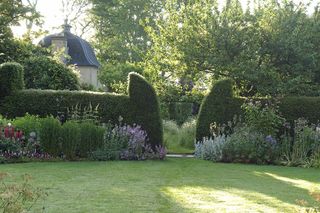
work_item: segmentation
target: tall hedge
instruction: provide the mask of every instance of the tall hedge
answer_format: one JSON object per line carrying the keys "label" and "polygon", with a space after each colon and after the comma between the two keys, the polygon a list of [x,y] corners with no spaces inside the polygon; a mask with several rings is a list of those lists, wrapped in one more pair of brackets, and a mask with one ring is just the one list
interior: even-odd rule
{"label": "tall hedge", "polygon": [[304,118],[311,122],[315,124],[318,124],[320,120],[320,97],[309,97],[301,96],[299,97],[285,97],[281,99],[280,98],[279,106],[279,110],[283,117],[288,121],[293,121],[299,118]]}
{"label": "tall hedge", "polygon": [[0,100],[4,97],[8,95],[24,88],[24,83],[23,76],[24,76],[23,72],[23,68],[20,64],[13,62],[8,62],[0,65]]}
{"label": "tall hedge", "polygon": [[[227,123],[228,121],[232,120],[234,115],[242,115],[241,106],[244,102],[246,98],[236,97],[233,96],[232,87],[232,81],[228,80],[223,80],[216,83],[213,87],[208,95],[204,100],[201,106],[197,122],[197,126],[196,133],[197,140],[200,140],[204,137],[210,136],[210,124],[214,122],[221,124]],[[291,122],[299,118],[304,118],[311,122],[311,123],[318,124],[320,123],[320,97],[308,97],[300,96],[298,97],[284,97],[276,101],[279,107],[279,111],[282,117],[284,117],[287,121]],[[266,100],[264,99],[258,99],[261,100]]]}
{"label": "tall hedge", "polygon": [[0,107],[0,114],[4,115],[9,118],[23,116],[27,113],[34,115],[38,115],[41,117],[45,117],[49,115],[57,116],[60,113],[66,113],[68,108],[71,108],[77,105],[82,107],[87,106],[90,104],[94,107],[99,106],[98,108],[99,116],[102,122],[109,122],[107,121],[117,122],[120,115],[124,118],[124,122],[128,123],[132,123],[134,119],[130,107],[130,98],[127,96],[108,93],[104,93],[80,91],[56,90],[22,90],[5,98],[4,101]]}
{"label": "tall hedge", "polygon": [[144,130],[148,133],[149,143],[154,147],[159,144],[163,144],[163,133],[162,120],[160,114],[160,107],[158,98],[154,89],[142,76],[136,73],[129,73],[129,84],[128,91],[132,105],[131,104],[132,108],[135,113],[134,117],[137,124],[141,125]]}
{"label": "tall hedge", "polygon": [[123,123],[130,124],[139,124],[148,133],[149,141],[153,146],[163,143],[163,132],[158,99],[152,86],[141,76],[132,72],[129,76],[129,96],[109,93],[104,93],[81,91],[53,90],[24,90],[18,91],[13,94],[6,97],[0,104],[0,114],[4,115],[9,118],[23,116],[27,113],[44,117],[51,115],[56,116],[60,113],[65,113],[69,107],[69,109],[77,105],[86,106],[90,104],[94,107],[98,106],[98,112],[102,122],[108,122],[117,123],[119,116],[123,117]]}
{"label": "tall hedge", "polygon": [[210,137],[210,124],[215,122],[219,124],[223,124],[227,122],[232,120],[235,115],[241,114],[241,106],[244,101],[240,98],[234,97],[233,85],[233,81],[229,79],[225,79],[218,81],[214,84],[209,93],[204,99],[200,109],[197,121],[196,128],[196,139],[200,140],[204,137]]}

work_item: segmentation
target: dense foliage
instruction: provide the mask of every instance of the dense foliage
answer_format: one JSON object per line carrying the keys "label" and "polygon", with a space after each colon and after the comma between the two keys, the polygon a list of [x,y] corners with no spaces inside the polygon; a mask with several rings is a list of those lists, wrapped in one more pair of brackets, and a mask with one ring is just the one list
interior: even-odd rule
{"label": "dense foliage", "polygon": [[79,78],[75,71],[61,63],[47,57],[39,56],[37,57],[31,57],[25,60],[23,64],[25,69],[24,76],[26,88],[31,89],[43,89],[64,90],[64,89],[71,90],[75,90],[79,89]]}
{"label": "dense foliage", "polygon": [[78,105],[81,111],[82,109],[90,104],[94,107],[98,106],[99,116],[101,122],[116,121],[120,115],[124,117],[124,122],[132,123],[133,119],[133,113],[128,106],[130,106],[130,100],[128,96],[112,94],[110,93],[103,93],[79,91],[46,90],[22,90],[13,95],[7,97],[0,108],[1,114],[5,115],[11,118],[22,116],[26,113],[43,117],[50,115],[56,116],[60,113],[66,114],[68,110],[77,105]]}
{"label": "dense foliage", "polygon": [[233,85],[233,81],[229,79],[225,79],[216,82],[213,86],[209,94],[205,98],[202,103],[198,117],[197,124],[196,136],[197,140],[201,140],[204,137],[208,137],[210,134],[210,124],[215,122],[220,125],[229,122],[227,121],[232,121],[235,115],[240,115],[241,111],[242,100],[234,97]]}
{"label": "dense foliage", "polygon": [[194,104],[189,102],[172,102],[168,104],[168,117],[170,120],[174,120],[176,121],[178,125],[182,125],[183,123],[187,121],[187,119],[195,114],[194,109]]}
{"label": "dense foliage", "polygon": [[148,134],[149,138],[149,142],[154,149],[156,145],[163,144],[163,132],[162,121],[160,113],[159,101],[154,89],[142,76],[136,73],[129,73],[129,84],[128,91],[132,105],[130,110],[136,113],[134,115],[135,120],[134,121],[145,129]]}
{"label": "dense foliage", "polygon": [[142,73],[142,69],[129,63],[119,63],[117,64],[109,64],[105,65],[101,71],[99,73],[99,79],[101,83],[107,87],[110,91],[118,93],[127,93],[127,82],[128,74],[131,72],[136,72],[141,74]]}
{"label": "dense foliage", "polygon": [[152,44],[145,58],[144,69],[154,79],[165,79],[170,80],[181,79],[192,80],[195,85],[205,85],[204,81],[228,77],[234,80],[241,90],[242,95],[260,94],[264,95],[283,94],[308,95],[313,96],[319,94],[319,65],[320,61],[319,40],[319,28],[320,24],[319,7],[314,8],[312,15],[307,13],[308,4],[304,3],[296,4],[292,1],[279,0],[255,1],[248,4],[246,8],[242,6],[239,0],[231,0],[221,5],[215,0],[186,1],[176,0],[169,0],[163,5],[163,10],[156,22],[156,27],[147,25],[146,29],[151,39]]}
{"label": "dense foliage", "polygon": [[[51,115],[55,116],[62,115],[66,118],[74,116],[78,117],[79,113],[85,116],[84,110],[88,105],[96,109],[98,115],[94,115],[99,122],[107,123],[110,121],[116,123],[120,115],[124,118],[123,122],[129,124],[139,124],[148,134],[148,141],[154,150],[157,145],[163,144],[163,132],[158,99],[152,86],[141,76],[133,72],[129,76],[129,85],[128,90],[129,96],[109,93],[99,93],[79,91],[45,90],[24,90],[18,91],[4,99],[0,106],[0,113],[11,118],[22,116],[26,113],[43,117]],[[72,108],[78,108],[78,112],[74,112]]]}
{"label": "dense foliage", "polygon": [[[19,127],[11,124],[0,118],[0,163],[15,162],[20,162],[34,160],[56,160],[60,159],[73,160],[85,159],[104,160],[135,160],[158,159],[164,159],[166,155],[166,148],[158,144],[152,149],[147,133],[140,126],[136,125],[131,126],[122,124],[116,125],[109,123],[105,125],[98,125],[92,122],[84,120],[70,120],[63,123],[54,117],[39,118],[35,116],[29,115],[13,120],[13,123],[17,123]],[[23,130],[29,128],[30,134]],[[34,127],[28,126],[34,121]]]}
{"label": "dense foliage", "polygon": [[16,92],[16,91],[21,90],[24,88],[23,74],[24,72],[23,68],[20,64],[16,63],[9,63],[9,62],[0,65],[0,99],[4,98],[4,97]]}
{"label": "dense foliage", "polygon": [[285,119],[281,117],[276,109],[269,105],[263,107],[259,104],[254,104],[244,104],[243,108],[245,108],[244,119],[233,124],[228,123],[212,129],[210,138],[205,138],[198,142],[195,147],[195,153],[196,157],[208,160],[216,161],[229,162],[255,163],[260,164],[276,164],[293,166],[314,167],[319,167],[320,157],[319,153],[320,147],[319,125],[310,124],[306,119],[298,119],[294,121],[294,125],[285,122]]}

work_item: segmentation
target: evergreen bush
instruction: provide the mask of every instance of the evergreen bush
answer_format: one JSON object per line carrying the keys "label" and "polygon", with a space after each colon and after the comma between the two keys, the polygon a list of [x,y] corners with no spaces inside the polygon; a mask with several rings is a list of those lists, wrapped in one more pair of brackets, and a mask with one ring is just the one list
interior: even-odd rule
{"label": "evergreen bush", "polygon": [[60,139],[61,133],[61,127],[60,122],[56,119],[52,117],[48,117],[40,120],[40,128],[39,132],[41,148],[42,146],[43,150],[43,151],[51,155],[52,156],[59,156],[61,153],[61,137]]}
{"label": "evergreen bush", "polygon": [[78,147],[80,157],[88,157],[88,154],[103,147],[105,128],[98,126],[91,122],[83,122],[85,123],[80,123],[79,127],[80,129],[80,139]]}
{"label": "evergreen bush", "polygon": [[141,125],[142,129],[146,131],[148,135],[148,139],[153,148],[157,145],[163,145],[163,133],[162,120],[160,114],[159,100],[158,99],[154,89],[142,76],[136,73],[129,73],[129,85],[128,90],[130,98],[132,108],[130,109],[134,111],[134,116],[136,124]]}
{"label": "evergreen bush", "polygon": [[211,90],[208,95],[204,99],[200,109],[197,121],[196,132],[196,137],[197,141],[201,141],[203,137],[210,137],[210,123],[224,124],[228,122],[233,120],[234,116],[241,114],[241,106],[243,102],[243,99],[234,97],[233,86],[233,81],[229,79],[224,79],[216,82],[213,86]]}
{"label": "evergreen bush", "polygon": [[63,126],[62,124],[61,133],[61,142],[62,152],[65,157],[70,160],[75,160],[77,156],[78,148],[83,144],[80,144],[81,138],[81,136],[80,127],[78,123],[74,121],[67,121]]}
{"label": "evergreen bush", "polygon": [[0,65],[0,100],[4,97],[24,88],[23,73],[23,68],[20,64],[13,62],[8,62]]}
{"label": "evergreen bush", "polygon": [[74,70],[61,63],[47,57],[43,56],[38,56],[29,58],[24,61],[24,70],[25,76],[24,74],[25,84],[26,88],[31,89],[44,89],[65,90],[63,89],[72,90],[78,90],[80,87],[79,79],[77,75]]}

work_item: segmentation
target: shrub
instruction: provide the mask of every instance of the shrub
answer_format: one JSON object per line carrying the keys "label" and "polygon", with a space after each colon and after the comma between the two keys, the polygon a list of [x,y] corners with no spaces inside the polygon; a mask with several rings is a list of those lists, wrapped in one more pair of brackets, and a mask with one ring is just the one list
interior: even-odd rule
{"label": "shrub", "polygon": [[77,155],[78,148],[80,144],[79,144],[81,140],[81,136],[79,124],[74,121],[68,121],[62,126],[61,131],[61,142],[62,152],[67,159],[72,160],[76,159]]}
{"label": "shrub", "polygon": [[60,156],[62,151],[61,146],[62,146],[61,141],[60,135],[61,133],[61,127],[60,122],[56,119],[52,117],[48,117],[40,120],[40,128],[39,132],[40,142],[41,146],[45,152],[53,156]]}
{"label": "shrub", "polygon": [[[73,120],[79,122],[79,123],[84,122],[92,122],[96,124],[98,124],[100,123],[99,114],[99,110],[98,112],[99,105],[93,107],[91,103],[90,102],[88,106],[83,106],[79,105],[73,106],[72,107],[67,109],[66,119],[69,120]],[[59,116],[64,116],[63,114]],[[63,118],[60,119],[63,120]]]}
{"label": "shrub", "polygon": [[126,160],[134,160],[157,159],[164,159],[166,155],[166,149],[160,145],[155,147],[155,152],[152,148],[151,145],[147,143],[148,138],[146,132],[140,128],[142,127],[136,125],[134,126],[127,125],[123,126],[116,126],[113,128],[109,125],[106,130],[104,138],[104,144],[102,148],[92,152],[92,158],[95,160],[119,160],[117,159]]}
{"label": "shrub", "polygon": [[0,65],[0,100],[4,97],[24,88],[23,75],[23,68],[20,64],[12,62],[4,63]]}
{"label": "shrub", "polygon": [[264,105],[259,101],[255,101],[257,102],[251,102],[243,104],[242,107],[244,109],[244,113],[245,123],[253,128],[254,130],[259,132],[266,136],[266,135],[270,135],[275,136],[284,122],[284,120],[279,114],[276,108],[270,104],[266,104]]}
{"label": "shrub", "polygon": [[151,157],[149,155],[153,153],[153,151],[150,145],[151,144],[147,144],[147,136],[146,131],[142,130],[140,126],[123,126],[118,130],[120,134],[125,135],[129,138],[128,139],[126,150],[124,150],[121,154],[121,159],[126,160],[144,160]]}
{"label": "shrub", "polygon": [[179,128],[179,127],[175,121],[171,120],[163,120],[163,126],[164,132],[172,134],[178,134]]}
{"label": "shrub", "polygon": [[95,107],[98,106],[98,116],[100,117],[100,121],[106,123],[109,121],[116,123],[120,114],[124,119],[124,123],[133,123],[134,117],[134,113],[130,107],[130,100],[128,96],[105,93],[77,91],[32,90],[22,90],[13,95],[7,97],[0,110],[2,114],[10,118],[23,116],[27,113],[34,115],[39,115],[40,117],[44,117],[52,115],[55,117],[60,113],[67,114],[68,109],[72,109],[72,107],[78,106],[82,110],[90,104]]}
{"label": "shrub", "polygon": [[215,139],[209,138],[204,138],[201,142],[197,142],[195,145],[195,157],[200,158],[206,160],[210,160],[216,162],[221,161],[223,156],[223,151],[226,139],[226,137],[225,135],[221,135],[214,138]]}
{"label": "shrub", "polygon": [[232,120],[235,115],[241,114],[241,106],[244,101],[240,98],[235,98],[233,90],[233,81],[229,79],[224,79],[226,80],[221,80],[215,83],[212,88],[208,95],[204,99],[199,112],[197,123],[196,131],[196,135],[197,141],[201,140],[204,137],[210,137],[210,123],[224,124]]}
{"label": "shrub", "polygon": [[142,127],[148,134],[149,143],[151,144],[153,149],[154,149],[156,145],[163,145],[163,133],[162,120],[160,114],[159,102],[154,89],[142,76],[136,73],[129,73],[129,84],[128,91],[132,105],[132,108],[135,113],[135,120],[136,124],[143,126]]}
{"label": "shrub", "polygon": [[300,118],[304,118],[311,122],[312,123],[318,123],[320,119],[320,97],[305,97],[301,96],[299,97],[285,97],[281,99],[280,100],[279,106],[279,110],[283,116],[288,121],[292,122]]}
{"label": "shrub", "polygon": [[251,127],[243,125],[245,126],[240,126],[236,128],[234,133],[230,135],[227,139],[223,149],[223,161],[228,162],[258,163],[259,164],[273,163],[277,156],[277,148],[278,148],[276,140],[270,136],[266,137],[261,133],[256,131]]}
{"label": "shrub", "polygon": [[[309,126],[307,121],[304,119],[297,119],[295,123],[293,130],[287,129],[287,133],[282,137],[281,144],[281,159],[286,165],[293,166],[302,166],[309,167],[313,165],[316,166],[319,160],[320,140],[320,132],[316,130],[315,126]],[[293,131],[293,137],[289,132]]]}
{"label": "shrub", "polygon": [[23,117],[19,117],[13,120],[13,125],[18,129],[23,131],[24,135],[29,136],[30,133],[33,132],[39,133],[40,124],[40,120],[38,116],[36,116],[27,114]]}
{"label": "shrub", "polygon": [[147,83],[144,78],[137,74],[131,74],[129,77],[129,88],[128,88],[130,96],[107,93],[88,92],[80,91],[71,91],[35,90],[22,90],[5,98],[0,107],[0,113],[10,118],[23,116],[27,113],[41,117],[45,117],[51,115],[55,117],[60,114],[66,114],[68,109],[74,106],[86,106],[90,104],[93,106],[99,106],[98,111],[98,115],[101,123],[116,123],[119,116],[124,118],[123,123],[132,124],[139,124],[147,131],[149,139],[153,149],[158,145],[163,143],[163,134],[162,123],[159,108],[159,104],[156,95],[152,86]]}
{"label": "shrub", "polygon": [[120,158],[121,152],[127,148],[128,144],[128,135],[123,133],[121,127],[115,125],[114,129],[110,123],[106,126],[106,129],[104,135],[104,142],[102,147],[92,152],[91,157],[94,160],[102,161],[111,160],[119,160]]}
{"label": "shrub", "polygon": [[47,57],[43,56],[39,56],[35,57],[32,57],[25,60],[24,63],[25,72],[24,76],[26,88],[31,89],[43,89],[64,90],[64,89],[71,90],[78,90],[80,86],[78,77],[74,71],[70,68],[61,63]]}
{"label": "shrub", "polygon": [[84,122],[79,125],[80,131],[80,139],[78,148],[80,156],[81,157],[88,157],[88,154],[100,148],[102,149],[105,130],[105,128],[98,126],[91,122]]}

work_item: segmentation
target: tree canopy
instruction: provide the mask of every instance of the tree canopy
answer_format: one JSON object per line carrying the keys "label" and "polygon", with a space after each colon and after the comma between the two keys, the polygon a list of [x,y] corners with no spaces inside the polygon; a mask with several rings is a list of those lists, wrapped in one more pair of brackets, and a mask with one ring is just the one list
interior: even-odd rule
{"label": "tree canopy", "polygon": [[320,61],[319,42],[320,34],[319,9],[315,8],[314,14],[307,15],[307,5],[302,3],[297,5],[290,1],[277,1],[269,0],[257,3],[253,3],[244,10],[238,0],[229,0],[223,8],[219,9],[217,1],[213,0],[184,1],[176,0],[170,0],[165,3],[164,11],[156,23],[156,27],[146,27],[147,31],[153,44],[145,59],[145,67],[147,72],[155,77],[164,76],[172,76],[172,78],[188,78],[199,84],[208,76],[210,81],[226,77],[234,79],[244,95],[252,95],[256,94],[267,95],[287,94],[314,95],[319,95],[319,77]]}

